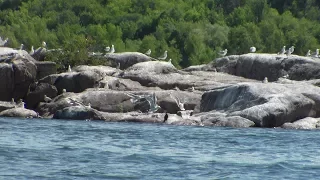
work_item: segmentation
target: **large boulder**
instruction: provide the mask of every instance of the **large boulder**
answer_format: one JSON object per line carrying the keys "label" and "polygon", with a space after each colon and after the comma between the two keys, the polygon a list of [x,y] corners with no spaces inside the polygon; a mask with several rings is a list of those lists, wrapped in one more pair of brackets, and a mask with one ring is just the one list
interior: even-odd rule
{"label": "large boulder", "polygon": [[0,111],[0,116],[5,117],[13,117],[30,118],[37,118],[38,116],[38,115],[35,111],[23,108],[19,108],[21,107],[17,108],[14,108],[5,110],[1,112]]}
{"label": "large boulder", "polygon": [[35,109],[38,105],[40,102],[44,102],[44,95],[45,95],[50,98],[52,98],[56,97],[58,92],[55,86],[51,85],[47,83],[38,83],[34,89],[31,89],[26,98],[26,107],[30,109]]}
{"label": "large boulder", "polygon": [[135,64],[141,62],[150,61],[153,59],[148,56],[144,54],[137,52],[124,52],[122,53],[109,53],[105,55],[106,59],[112,63],[114,67],[115,66],[117,66],[119,62],[120,64],[120,69],[125,69]]}
{"label": "large boulder", "polygon": [[57,73],[56,64],[56,63],[48,61],[36,61],[35,64],[37,67],[37,78],[38,80],[43,78],[47,76],[52,74],[56,74]]}
{"label": "large boulder", "polygon": [[267,83],[238,83],[240,84],[223,87],[213,89],[203,94],[200,107],[200,112],[207,112],[211,113],[211,116],[220,116],[225,113],[227,117],[239,116],[254,122],[256,126],[263,127],[277,127],[287,122],[292,122],[305,117],[314,117],[320,115],[320,98],[318,94],[320,93],[320,88],[304,83],[289,84]]}
{"label": "large boulder", "polygon": [[317,118],[308,117],[304,118],[300,120],[296,121],[292,123],[286,123],[281,126],[282,128],[289,129],[320,129],[320,118]]}
{"label": "large boulder", "polygon": [[288,56],[286,55],[268,54],[251,53],[249,54],[228,56],[221,58],[216,59],[215,62],[209,63],[208,66],[216,66],[217,70],[223,72],[252,79],[263,80],[265,76],[270,81],[274,81],[278,80],[278,78],[288,74],[290,79],[297,80],[302,80],[315,79],[320,78],[320,63],[319,59],[309,57],[305,57],[294,55]]}
{"label": "large boulder", "polygon": [[0,88],[0,100],[5,101],[10,101],[13,96],[14,84],[14,73],[13,68],[11,64],[4,63],[0,63]]}
{"label": "large boulder", "polygon": [[[99,74],[92,71],[85,71],[81,72],[71,72],[63,73],[56,75],[49,75],[54,78],[47,77],[46,79],[53,80],[56,87],[59,93],[61,93],[63,89],[65,89],[69,92],[74,92],[76,93],[81,92],[87,89],[88,88],[98,87],[99,85],[99,81],[103,79],[103,78],[104,77]],[[42,79],[42,82],[49,82],[46,80]]]}
{"label": "large boulder", "polygon": [[121,72],[121,70],[111,67],[107,66],[101,66],[103,65],[97,66],[93,66],[83,65],[79,65],[81,66],[77,66],[72,69],[73,71],[77,72],[92,71],[96,73],[101,75],[102,76],[112,76],[116,74],[117,73]]}
{"label": "large boulder", "polygon": [[61,110],[58,110],[53,116],[54,119],[65,119],[82,120],[104,120],[104,118],[100,112],[96,110],[89,107],[81,106],[69,106],[71,107],[66,107]]}
{"label": "large boulder", "polygon": [[189,72],[179,71],[174,67],[171,63],[162,61],[150,61],[136,64],[126,70],[120,77],[133,80],[134,81],[138,81],[141,85],[149,87],[159,87],[163,89],[172,89],[176,87],[182,90],[186,90],[193,87],[197,90],[209,90],[209,89],[227,84],[232,84],[240,82],[247,82],[252,80],[223,73],[214,72],[198,71]]}

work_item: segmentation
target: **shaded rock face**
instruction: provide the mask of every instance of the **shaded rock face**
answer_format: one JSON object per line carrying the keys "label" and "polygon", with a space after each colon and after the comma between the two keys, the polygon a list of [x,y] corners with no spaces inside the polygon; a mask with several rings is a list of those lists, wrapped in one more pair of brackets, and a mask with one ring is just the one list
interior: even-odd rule
{"label": "shaded rock face", "polygon": [[88,71],[92,71],[96,73],[101,75],[102,76],[112,76],[116,74],[117,73],[122,72],[122,71],[112,67],[104,66],[95,66],[79,65],[81,66],[77,66],[73,68],[73,71],[80,72]]}
{"label": "shaded rock face", "polygon": [[32,62],[25,59],[20,59],[22,60],[17,60],[13,62],[14,79],[14,83],[13,98],[16,99],[23,99],[27,94],[31,83],[35,82],[37,73],[37,69],[36,65]]}
{"label": "shaded rock face", "polygon": [[15,117],[30,118],[34,118],[38,117],[38,115],[35,111],[23,108],[13,108],[11,109],[5,110],[1,112],[0,111],[0,116],[5,117]]}
{"label": "shaded rock face", "polygon": [[0,78],[1,76],[0,85],[0,100],[5,101],[11,101],[12,95],[13,95],[14,83],[14,72],[12,66],[12,65],[5,63],[0,63]]}
{"label": "shaded rock face", "polygon": [[265,84],[261,83],[240,83],[242,84],[218,88],[212,90],[203,94],[200,107],[200,112],[212,112],[212,117],[222,113],[227,117],[239,116],[254,122],[256,126],[263,127],[277,127],[287,122],[292,122],[305,117],[311,116],[315,116],[320,109],[317,105],[319,103],[317,98],[312,99],[312,95],[308,97],[303,95],[303,92],[312,94],[318,94],[320,90],[319,88],[311,86],[308,87],[308,92],[305,89],[307,85],[305,84],[292,84],[284,85],[273,83],[269,83]]}
{"label": "shaded rock face", "polygon": [[252,79],[262,80],[267,76],[269,81],[274,81],[278,80],[278,78],[288,74],[290,79],[297,80],[304,80],[320,78],[320,62],[316,59],[309,57],[304,57],[293,55],[289,56],[283,55],[269,54],[265,54],[251,53],[253,54],[236,55],[219,58],[213,63],[209,63],[208,66],[215,65],[218,71],[224,72],[238,76],[240,76]]}
{"label": "shaded rock face", "polygon": [[137,52],[124,52],[122,53],[110,53],[106,54],[106,59],[112,62],[113,66],[115,66],[116,67],[120,62],[120,69],[125,69],[137,63],[142,62],[153,60],[150,57],[144,54]]}
{"label": "shaded rock face", "polygon": [[92,120],[104,120],[104,117],[97,111],[91,108],[86,107],[82,106],[69,106],[71,107],[67,107],[61,110],[59,110],[54,114],[53,118],[58,119],[65,119],[82,120],[87,120],[85,119]]}
{"label": "shaded rock face", "polygon": [[83,71],[85,72],[81,72],[77,73],[78,72],[63,73],[58,75],[54,83],[59,93],[61,93],[63,89],[65,89],[69,92],[74,92],[76,93],[81,92],[88,88],[92,88],[96,86],[99,86],[98,83],[102,78],[101,75],[91,71]]}
{"label": "shaded rock face", "polygon": [[40,102],[44,102],[44,95],[49,96],[47,97],[53,98],[57,96],[57,91],[56,87],[47,83],[39,83],[34,89],[30,89],[30,94],[29,92],[26,98],[26,107],[31,109],[35,109],[38,105]]}
{"label": "shaded rock face", "polygon": [[43,61],[45,62],[36,61],[35,64],[37,67],[37,78],[38,80],[43,78],[52,74],[56,74],[57,73],[56,64],[53,62]]}

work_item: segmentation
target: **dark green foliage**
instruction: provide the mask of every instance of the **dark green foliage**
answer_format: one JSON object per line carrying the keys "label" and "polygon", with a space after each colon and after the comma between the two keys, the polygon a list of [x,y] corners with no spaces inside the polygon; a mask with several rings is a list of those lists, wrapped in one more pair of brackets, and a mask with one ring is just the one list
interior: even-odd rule
{"label": "dark green foliage", "polygon": [[28,50],[32,45],[36,48],[40,46],[42,41],[46,41],[49,49],[62,49],[63,53],[50,53],[46,59],[57,62],[59,70],[65,70],[68,65],[74,66],[80,64],[106,64],[100,59],[87,57],[89,52],[104,52],[105,47],[114,44],[116,52],[135,51],[144,53],[149,49],[153,50],[151,56],[156,58],[162,55],[164,51],[168,50],[168,59],[172,59],[173,64],[180,68],[196,64],[206,63],[216,58],[220,50],[227,48],[229,54],[239,54],[248,53],[251,46],[255,46],[260,53],[277,53],[284,45],[288,47],[295,46],[295,54],[304,55],[308,49],[314,50],[320,47],[320,1],[316,0],[191,0],[187,1],[179,0],[172,1],[162,0],[119,0],[115,1],[101,0],[79,0],[75,1],[57,0],[0,0],[0,36],[10,38],[8,46],[18,48],[22,42]]}

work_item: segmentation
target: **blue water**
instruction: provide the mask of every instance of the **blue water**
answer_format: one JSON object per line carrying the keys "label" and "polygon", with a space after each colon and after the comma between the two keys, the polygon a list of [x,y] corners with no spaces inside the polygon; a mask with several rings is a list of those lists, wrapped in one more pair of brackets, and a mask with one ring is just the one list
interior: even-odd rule
{"label": "blue water", "polygon": [[144,179],[148,180],[159,179],[254,179],[317,179],[320,168],[320,144],[319,131],[311,131],[272,129],[248,128],[239,129],[229,128],[205,127],[177,126],[154,124],[126,123],[113,123],[90,121],[74,121],[30,119],[8,119],[0,118],[0,179],[132,179]]}

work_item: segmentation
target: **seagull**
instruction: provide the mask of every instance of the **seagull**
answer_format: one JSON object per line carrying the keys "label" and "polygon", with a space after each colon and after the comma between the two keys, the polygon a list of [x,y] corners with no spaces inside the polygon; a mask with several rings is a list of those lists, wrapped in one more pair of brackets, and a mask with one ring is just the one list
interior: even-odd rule
{"label": "seagull", "polygon": [[15,104],[14,98],[11,99],[11,104]]}
{"label": "seagull", "polygon": [[88,103],[87,108],[91,108],[91,103]]}
{"label": "seagull", "polygon": [[221,50],[219,53],[219,55],[223,57],[226,56],[228,50],[226,48],[225,50]]}
{"label": "seagull", "polygon": [[169,58],[168,63],[172,63],[172,59],[170,59]]}
{"label": "seagull", "polygon": [[263,83],[268,83],[268,78],[266,76],[262,82]]}
{"label": "seagull", "polygon": [[67,92],[66,89],[62,89],[62,94],[63,94]]}
{"label": "seagull", "polygon": [[47,45],[45,41],[42,41],[42,47],[45,48],[47,47]]}
{"label": "seagull", "polygon": [[286,51],[285,48],[287,47],[285,46],[284,45],[280,52],[278,52],[278,55],[284,55]]}
{"label": "seagull", "polygon": [[287,54],[290,55],[294,52],[294,46],[292,46],[288,49]]}
{"label": "seagull", "polygon": [[44,96],[44,101],[47,103],[51,101],[53,100],[49,97],[45,95]]}
{"label": "seagull", "polygon": [[162,56],[158,57],[159,60],[165,60],[167,57],[167,49]]}
{"label": "seagull", "polygon": [[307,54],[304,56],[308,57],[311,56],[311,50],[308,50]]}
{"label": "seagull", "polygon": [[316,52],[312,53],[312,57],[314,57],[318,58],[319,56],[319,49],[316,49]]}
{"label": "seagull", "polygon": [[112,44],[111,48],[110,53],[114,53],[115,51],[114,45]]}
{"label": "seagull", "polygon": [[184,111],[185,110],[184,105],[185,104],[181,102],[179,98],[174,96],[170,93],[170,97],[175,100],[175,101],[177,105],[180,110],[180,111]]}
{"label": "seagull", "polygon": [[107,48],[106,46],[104,50],[107,52],[111,51],[110,50],[110,47],[108,45]]}
{"label": "seagull", "polygon": [[22,99],[18,99],[20,100],[17,102],[17,107],[24,108],[25,108],[25,104]]}
{"label": "seagull", "polygon": [[33,55],[35,51],[34,49],[34,45],[33,47],[32,45],[31,50],[29,53],[29,55]]}
{"label": "seagull", "polygon": [[68,72],[72,72],[71,66],[69,64],[68,67]]}
{"label": "seagull", "polygon": [[4,41],[0,36],[0,48],[2,46],[6,46],[4,45],[8,42],[8,38],[7,37]]}
{"label": "seagull", "polygon": [[147,49],[149,50],[145,53],[145,55],[150,56],[151,54],[151,49]]}
{"label": "seagull", "polygon": [[256,52],[256,47],[250,47],[250,53],[252,53]]}
{"label": "seagull", "polygon": [[154,93],[151,95],[147,94],[149,95],[136,95],[131,93],[127,93],[125,94],[131,98],[130,101],[134,104],[138,102],[139,102],[140,99],[144,99],[149,103],[150,107],[149,112],[156,112],[160,107],[157,103],[157,99],[155,93]]}
{"label": "seagull", "polygon": [[23,50],[24,46],[24,44],[22,44],[21,43],[20,48],[19,50]]}
{"label": "seagull", "polygon": [[287,79],[289,78],[289,75],[287,74],[281,77]]}
{"label": "seagull", "polygon": [[116,69],[120,69],[121,65],[119,61],[116,67]]}

